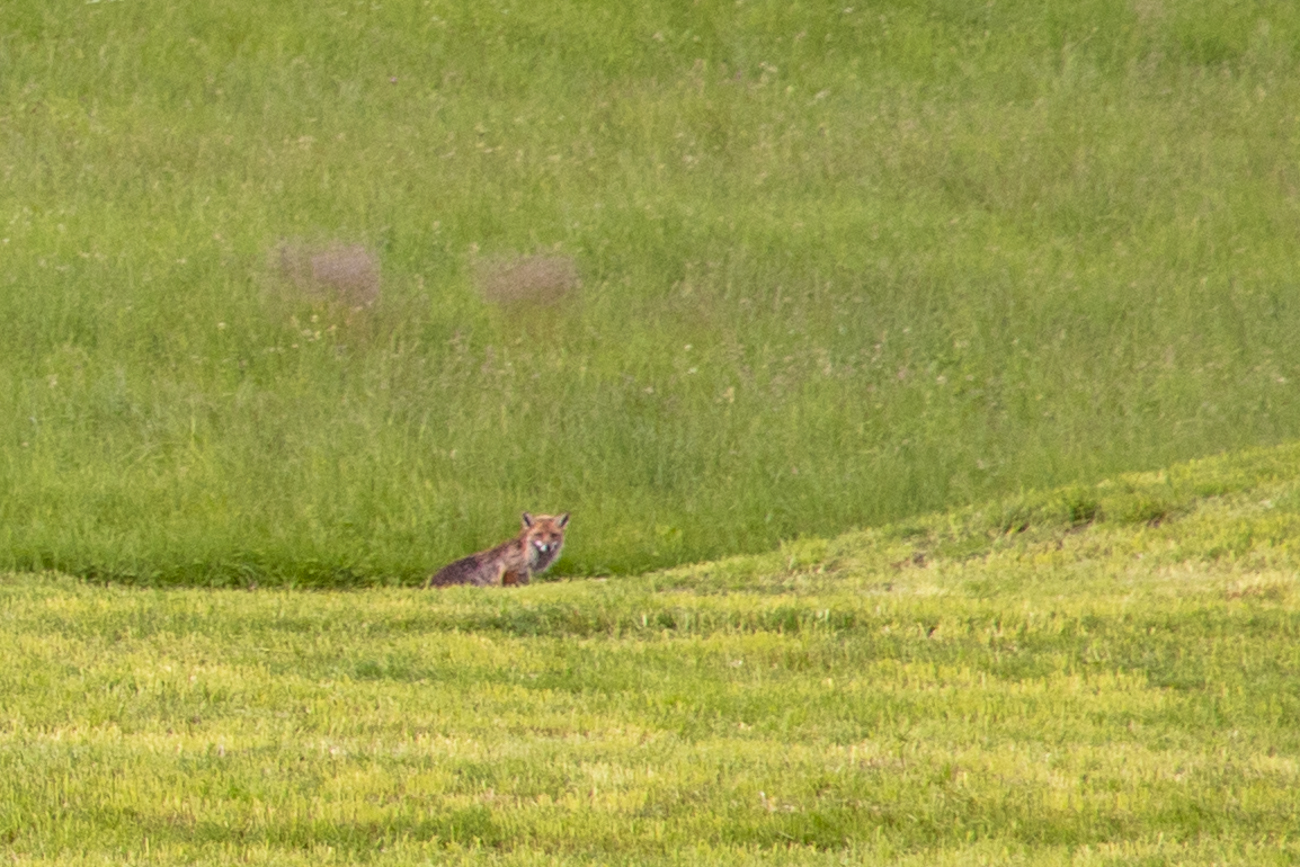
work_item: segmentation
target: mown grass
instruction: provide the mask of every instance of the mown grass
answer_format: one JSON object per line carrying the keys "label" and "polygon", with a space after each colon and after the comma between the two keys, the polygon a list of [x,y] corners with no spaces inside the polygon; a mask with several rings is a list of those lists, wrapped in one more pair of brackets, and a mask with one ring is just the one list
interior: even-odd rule
{"label": "mown grass", "polygon": [[[613,5],[581,2],[244,4],[18,1],[0,8],[0,383],[0,563],[140,582],[325,586],[414,582],[439,564],[508,535],[522,509],[574,511],[573,539],[559,570],[574,574],[626,572],[771,547],[800,535],[823,535],[1029,488],[1045,488],[1300,435],[1295,260],[1299,12],[1288,2],[1005,2],[973,8],[939,2],[796,5],[773,2]],[[273,263],[284,240],[304,248],[362,244],[379,263],[380,300],[359,314],[312,302]],[[475,261],[538,252],[569,258],[584,285],[550,306],[491,304],[473,286]]]}
{"label": "mown grass", "polygon": [[828,540],[805,540],[778,551],[634,577],[558,582],[501,592],[383,588],[346,592],[107,588],[57,575],[12,575],[0,582],[0,838],[16,863],[502,863],[1295,864],[1300,762],[1300,588],[1297,584],[1297,449],[1289,446],[919,519]]}

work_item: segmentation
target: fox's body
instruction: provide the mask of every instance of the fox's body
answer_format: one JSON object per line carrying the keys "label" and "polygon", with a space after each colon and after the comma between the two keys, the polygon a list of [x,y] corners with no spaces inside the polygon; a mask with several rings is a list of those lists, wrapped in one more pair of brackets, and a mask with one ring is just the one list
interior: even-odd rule
{"label": "fox's body", "polygon": [[532,576],[546,570],[559,556],[564,541],[564,529],[569,519],[568,512],[558,516],[540,515],[534,516],[525,511],[522,516],[522,529],[518,536],[495,547],[452,562],[435,573],[427,580],[426,587],[439,587],[467,584],[481,586],[524,585],[529,583]]}

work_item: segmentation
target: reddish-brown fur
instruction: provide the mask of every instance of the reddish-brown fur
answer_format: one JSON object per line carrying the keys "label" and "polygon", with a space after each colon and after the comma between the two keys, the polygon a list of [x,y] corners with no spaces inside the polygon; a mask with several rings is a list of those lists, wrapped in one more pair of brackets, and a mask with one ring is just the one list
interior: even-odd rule
{"label": "reddish-brown fur", "polygon": [[533,575],[543,572],[558,558],[564,539],[564,531],[569,519],[568,512],[558,516],[540,515],[534,516],[525,511],[522,516],[522,529],[518,536],[495,547],[463,558],[445,566],[430,577],[426,583],[426,587],[440,587],[465,584],[483,586],[527,585]]}

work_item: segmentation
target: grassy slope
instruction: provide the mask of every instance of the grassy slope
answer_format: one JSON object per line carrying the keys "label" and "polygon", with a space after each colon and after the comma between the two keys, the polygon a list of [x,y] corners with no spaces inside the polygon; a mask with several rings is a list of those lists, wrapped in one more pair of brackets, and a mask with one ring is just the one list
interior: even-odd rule
{"label": "grassy slope", "polygon": [[58,576],[10,575],[0,592],[0,838],[19,863],[472,863],[836,863],[983,864],[1296,863],[1300,775],[1300,475],[1300,449],[1291,445],[1002,502],[751,556],[631,578],[550,583],[508,592],[377,589],[347,593],[99,588]]}
{"label": "grassy slope", "polygon": [[[1300,13],[1288,2],[1077,2],[794,4],[784,2],[608,3],[97,3],[14,1],[0,7],[0,483],[0,563],[150,582],[400,583],[511,531],[519,509],[574,510],[570,573],[625,572],[771,547],[798,534],[823,535],[1029,487],[1046,487],[1300,435],[1300,310],[1294,276]],[[284,237],[365,242],[383,265],[384,297],[373,314],[350,322],[285,301],[266,254]],[[481,302],[467,278],[472,255],[540,249],[574,257],[584,289],[556,308],[509,314]]]}

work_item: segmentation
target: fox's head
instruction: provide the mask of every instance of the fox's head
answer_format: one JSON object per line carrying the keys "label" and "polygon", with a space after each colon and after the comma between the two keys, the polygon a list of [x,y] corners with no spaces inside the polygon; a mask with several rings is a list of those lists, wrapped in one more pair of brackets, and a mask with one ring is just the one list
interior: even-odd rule
{"label": "fox's head", "polygon": [[535,516],[525,511],[522,515],[522,535],[526,544],[529,563],[533,572],[541,572],[548,568],[558,557],[564,541],[564,529],[569,519],[569,513],[564,513],[558,516],[540,515]]}

